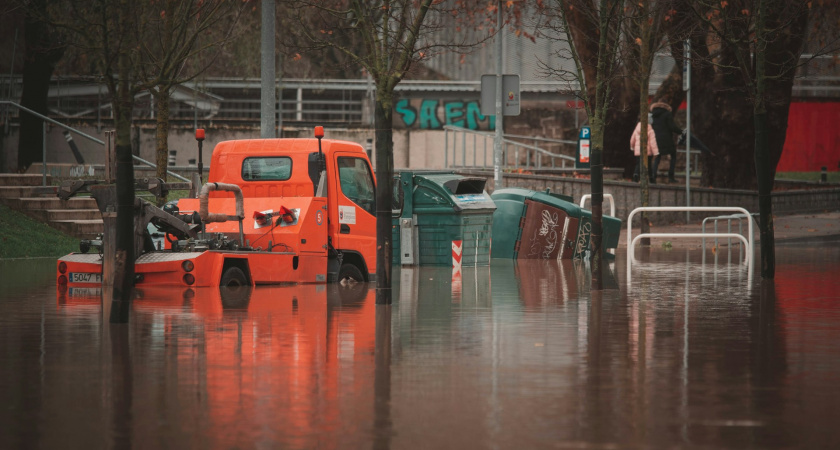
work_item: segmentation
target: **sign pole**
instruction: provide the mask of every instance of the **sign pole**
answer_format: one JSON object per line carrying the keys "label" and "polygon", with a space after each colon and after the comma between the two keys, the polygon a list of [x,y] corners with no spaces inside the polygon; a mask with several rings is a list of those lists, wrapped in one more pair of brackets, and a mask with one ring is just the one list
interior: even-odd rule
{"label": "sign pole", "polygon": [[261,8],[261,113],[260,138],[276,138],[275,107],[276,103],[275,88],[275,30],[275,15],[276,7],[274,1],[264,1]]}
{"label": "sign pole", "polygon": [[[690,145],[691,137],[691,71],[690,40],[686,39],[684,43],[684,56],[683,79],[683,88],[686,93],[686,127],[685,131],[686,135],[685,141],[686,149],[686,206],[690,207],[690,191],[691,147]],[[686,223],[688,224],[690,220],[690,212],[686,211]]]}
{"label": "sign pole", "polygon": [[494,149],[494,190],[503,188],[502,173],[502,166],[503,122],[502,98],[503,94],[502,71],[502,28],[503,24],[502,19],[502,0],[499,0],[497,8],[497,31],[496,40],[496,74],[495,97],[495,126]]}

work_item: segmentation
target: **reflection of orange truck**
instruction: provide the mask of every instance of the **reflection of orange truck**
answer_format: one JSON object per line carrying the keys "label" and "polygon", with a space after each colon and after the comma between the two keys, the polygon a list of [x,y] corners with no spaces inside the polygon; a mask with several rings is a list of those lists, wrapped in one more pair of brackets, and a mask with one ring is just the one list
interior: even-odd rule
{"label": "reflection of orange truck", "polygon": [[[166,213],[142,201],[138,208],[135,277],[137,287],[152,285],[200,286],[296,283],[319,283],[350,278],[360,281],[371,281],[375,276],[375,181],[368,157],[360,145],[346,141],[322,140],[323,128],[316,127],[316,139],[271,139],[228,141],[219,143],[214,150],[207,183],[202,187],[199,198],[182,199]],[[80,287],[101,284],[102,259],[100,254],[73,253],[58,259],[58,284]],[[166,235],[165,249],[157,250],[146,232],[148,222]]]}
{"label": "reflection of orange truck", "polygon": [[[273,448],[315,447],[338,448],[357,443],[346,427],[356,430],[360,423],[373,423],[375,399],[376,304],[375,291],[362,283],[349,286],[334,284],[308,284],[226,288],[179,288],[168,286],[138,288],[132,306],[134,324],[149,333],[132,353],[137,367],[152,367],[176,377],[135,377],[135,388],[154,401],[135,404],[135,411],[142,415],[145,407],[160,401],[169,404],[172,411],[188,411],[197,415],[173,423],[190,424],[195,417],[202,417],[198,433],[215,446],[227,448],[242,447],[244,442],[270,442]],[[99,317],[100,296],[88,297],[97,309],[90,310],[83,299],[75,299],[73,289],[58,293],[58,306],[64,315],[80,311],[84,317]]]}

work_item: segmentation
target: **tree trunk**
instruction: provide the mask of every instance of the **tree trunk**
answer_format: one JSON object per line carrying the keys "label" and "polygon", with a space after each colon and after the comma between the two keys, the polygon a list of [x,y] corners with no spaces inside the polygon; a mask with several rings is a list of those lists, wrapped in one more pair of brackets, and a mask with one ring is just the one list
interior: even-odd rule
{"label": "tree trunk", "polygon": [[633,152],[628,150],[628,143],[639,116],[639,88],[638,84],[628,79],[621,78],[613,82],[611,91],[615,94],[609,99],[610,103],[607,112],[607,119],[605,123],[605,129],[603,149],[603,159],[605,167],[624,168],[623,176],[628,179],[632,177],[636,161]]}
{"label": "tree trunk", "polygon": [[[115,144],[117,213],[116,226],[116,259],[112,302],[110,316],[110,323],[128,323],[134,282],[134,170],[131,146],[131,122],[133,106],[133,93],[130,88],[130,56],[125,52],[121,52],[118,60],[119,82],[114,109],[116,136]],[[128,29],[129,14],[127,12],[127,0],[121,0],[119,21],[121,29]]]}
{"label": "tree trunk", "polygon": [[592,132],[590,168],[591,174],[592,216],[591,249],[590,261],[592,277],[591,290],[599,291],[603,289],[603,273],[602,266],[603,256],[602,252],[603,228],[603,165],[602,161],[603,155],[604,126],[597,113],[591,120]]}
{"label": "tree trunk", "polygon": [[[41,18],[45,11],[46,6],[44,0],[40,0],[30,5],[25,20],[25,57],[23,71],[23,87],[21,99],[21,105],[44,115],[48,113],[48,96],[50,79],[56,65],[63,55],[65,47],[59,43],[59,39],[46,23]],[[24,112],[20,116],[20,130],[17,163],[17,171],[24,172],[33,162],[42,160],[43,132],[43,120]]]}
{"label": "tree trunk", "polygon": [[767,31],[766,27],[767,1],[763,1],[759,4],[755,34],[754,68],[755,72],[754,88],[755,164],[759,197],[761,261],[761,277],[767,279],[774,279],[775,265],[775,250],[771,192],[773,183],[773,171],[770,166],[771,159],[767,128],[768,122],[766,107],[766,81]]}
{"label": "tree trunk", "polygon": [[[170,100],[169,89],[161,85],[156,93],[152,97],[156,103],[155,107],[157,116],[156,121],[156,177],[166,181],[169,149],[168,148],[169,119],[170,111]],[[165,195],[157,199],[158,206],[165,204],[167,200]]]}
{"label": "tree trunk", "polygon": [[772,212],[772,202],[773,170],[770,163],[769,147],[767,125],[767,113],[757,112],[754,117],[755,127],[755,155],[759,200],[759,220],[761,271],[762,278],[774,279],[775,267],[775,249],[774,226]]}
{"label": "tree trunk", "polygon": [[[651,25],[647,19],[650,5],[647,0],[639,2],[641,10],[639,25],[640,36],[641,40],[639,56],[640,66],[639,94],[638,99],[639,105],[640,141],[639,172],[641,203],[642,207],[648,207],[650,194],[649,188],[648,135],[648,110],[649,84],[651,68],[651,53],[650,49],[651,33]],[[641,212],[641,234],[650,233],[650,223],[647,218],[647,213]],[[650,238],[644,238],[640,244],[650,246]]]}
{"label": "tree trunk", "polygon": [[[768,132],[769,162],[772,173],[771,179],[775,179],[776,167],[781,157],[786,137],[787,126],[792,93],[792,88],[796,71],[808,33],[809,14],[811,10],[802,0],[790,3],[794,9],[792,17],[781,12],[781,8],[770,7],[767,19],[769,24],[768,29],[780,29],[773,40],[768,42],[766,54],[767,98],[773,100],[766,103]],[[780,21],[789,25],[781,29]]]}
{"label": "tree trunk", "polygon": [[377,186],[376,195],[377,238],[376,283],[376,304],[392,304],[391,280],[392,260],[392,218],[393,178],[394,169],[393,158],[392,116],[393,90],[378,87],[375,102],[375,162]]}

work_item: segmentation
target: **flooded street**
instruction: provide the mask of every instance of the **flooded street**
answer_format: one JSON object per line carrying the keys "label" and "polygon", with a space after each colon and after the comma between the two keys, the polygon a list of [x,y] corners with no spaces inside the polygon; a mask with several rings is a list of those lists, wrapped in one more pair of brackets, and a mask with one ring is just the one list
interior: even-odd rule
{"label": "flooded street", "polygon": [[751,277],[735,249],[732,255],[681,249],[637,251],[630,271],[619,251],[603,292],[589,292],[589,270],[585,263],[493,260],[491,267],[465,268],[459,276],[449,268],[395,269],[394,304],[375,306],[375,292],[367,286],[299,285],[224,292],[214,288],[138,290],[128,325],[110,325],[97,289],[63,292],[55,286],[55,260],[0,260],[0,448],[669,448],[839,448],[840,434],[834,409],[840,402],[840,244],[777,247],[776,280],[762,283],[757,264]]}

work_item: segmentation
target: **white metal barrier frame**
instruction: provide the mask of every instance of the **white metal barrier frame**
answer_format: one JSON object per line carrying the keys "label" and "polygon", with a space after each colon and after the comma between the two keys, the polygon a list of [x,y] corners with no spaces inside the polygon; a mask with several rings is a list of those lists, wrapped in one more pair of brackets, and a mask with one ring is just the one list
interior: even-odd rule
{"label": "white metal barrier frame", "polygon": [[[726,215],[710,217],[703,219],[701,230],[705,233],[707,221],[713,221],[714,227],[714,232],[717,233],[718,220],[727,220],[728,227],[727,232],[732,232],[731,227],[733,218],[734,219],[738,220],[738,233],[742,235],[742,219],[747,219],[752,220],[752,214],[743,215],[745,214],[734,214],[730,215]],[[703,247],[705,247],[705,237],[703,240]],[[715,239],[715,245],[717,248],[717,239]],[[728,246],[732,243],[728,242]]]}
{"label": "white metal barrier frame", "polygon": [[[610,216],[615,217],[615,203],[614,199],[612,195],[608,193],[603,193],[603,197],[610,200]],[[584,208],[585,204],[587,200],[591,199],[592,194],[585,194],[581,196],[580,205],[579,203],[580,208]]]}
{"label": "white metal barrier frame", "polygon": [[732,212],[741,213],[748,216],[750,214],[746,209],[738,207],[682,207],[678,206],[668,207],[663,207],[640,207],[633,210],[629,215],[627,221],[627,270],[629,274],[631,264],[634,259],[634,248],[638,240],[645,237],[666,238],[704,238],[708,237],[738,239],[743,242],[747,249],[746,256],[744,263],[747,267],[749,272],[752,272],[754,242],[753,223],[751,219],[748,223],[748,239],[741,234],[735,233],[641,233],[633,238],[632,233],[632,222],[634,215],[638,212]]}

